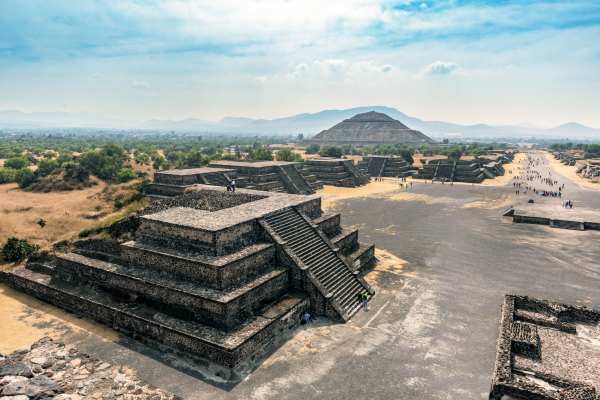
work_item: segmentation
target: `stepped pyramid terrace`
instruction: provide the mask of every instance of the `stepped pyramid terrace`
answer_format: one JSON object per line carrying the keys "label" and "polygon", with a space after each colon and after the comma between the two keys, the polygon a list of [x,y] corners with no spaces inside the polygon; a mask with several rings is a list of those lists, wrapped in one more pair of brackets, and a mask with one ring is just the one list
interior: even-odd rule
{"label": "stepped pyramid terrace", "polygon": [[376,293],[361,276],[372,267],[375,247],[358,241],[358,230],[341,227],[339,213],[326,213],[321,210],[321,198],[316,195],[295,195],[244,189],[228,192],[219,186],[198,185],[195,192],[171,198],[164,198],[105,229],[115,237],[128,239],[87,239],[75,243],[75,250],[44,261],[30,262],[26,268],[0,273],[0,278],[11,287],[78,314],[97,320],[150,344],[162,346],[199,363],[221,369],[220,376],[234,379],[236,369],[271,343],[284,329],[299,324],[299,313],[303,311],[346,322],[362,307],[356,293],[366,291],[370,299]]}
{"label": "stepped pyramid terrace", "polygon": [[491,155],[487,158],[476,158],[472,160],[437,159],[431,160],[411,176],[415,179],[424,179],[436,181],[457,182],[480,183],[485,179],[494,179],[495,177],[504,175],[505,170],[501,165],[511,161],[515,158],[513,153],[507,152],[508,153]]}
{"label": "stepped pyramid terrace", "polygon": [[343,187],[353,187],[362,186],[370,182],[370,178],[364,174],[357,168],[352,160],[329,157],[320,157],[307,160],[305,167],[309,172],[309,174],[316,177],[322,185],[327,185]]}
{"label": "stepped pyramid terrace", "polygon": [[382,156],[366,156],[362,158],[362,161],[359,161],[357,167],[364,174],[370,177],[405,177],[410,175],[411,165],[400,156],[386,155]]}
{"label": "stepped pyramid terrace", "polygon": [[300,163],[276,161],[264,161],[244,160],[242,161],[224,161],[208,165],[208,168],[199,168],[177,169],[155,173],[154,180],[147,192],[149,197],[155,199],[167,198],[183,194],[186,188],[196,184],[229,187],[234,180],[237,188],[244,188],[256,190],[296,194],[314,194],[315,190],[322,189],[322,183],[306,168]]}
{"label": "stepped pyramid terrace", "polygon": [[401,143],[413,148],[419,148],[424,145],[431,146],[437,146],[438,142],[430,138],[421,132],[411,129],[399,121],[392,118],[385,114],[372,111],[366,113],[358,114],[351,118],[342,121],[331,128],[323,131],[310,139],[302,141],[299,145],[308,147],[312,144],[318,144],[322,147],[326,145],[340,146],[347,145],[360,147],[382,145],[394,145]]}

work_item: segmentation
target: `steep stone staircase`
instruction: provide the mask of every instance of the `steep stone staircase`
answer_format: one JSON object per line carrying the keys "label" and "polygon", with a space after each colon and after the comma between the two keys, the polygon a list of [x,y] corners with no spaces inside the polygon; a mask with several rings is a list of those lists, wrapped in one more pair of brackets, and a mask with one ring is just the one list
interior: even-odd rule
{"label": "steep stone staircase", "polygon": [[281,239],[286,242],[295,255],[304,263],[327,291],[331,293],[349,317],[355,314],[362,307],[357,296],[359,290],[370,292],[364,282],[355,275],[339,256],[322,237],[296,210],[289,208],[282,212],[266,217],[265,220],[269,227],[274,230]]}
{"label": "steep stone staircase", "polygon": [[278,166],[278,168],[284,176],[291,181],[292,185],[287,185],[293,187],[288,187],[289,192],[293,194],[302,194],[306,195],[316,193],[306,180],[301,174],[293,165],[289,164],[290,165],[284,165]]}
{"label": "steep stone staircase", "polygon": [[375,157],[373,157],[370,162],[368,167],[367,174],[371,175],[373,177],[379,177],[385,162],[383,158]]}
{"label": "steep stone staircase", "polygon": [[224,174],[220,172],[215,172],[213,173],[203,174],[199,176],[203,177],[207,184],[217,186],[228,186],[230,185],[230,181],[226,178]]}

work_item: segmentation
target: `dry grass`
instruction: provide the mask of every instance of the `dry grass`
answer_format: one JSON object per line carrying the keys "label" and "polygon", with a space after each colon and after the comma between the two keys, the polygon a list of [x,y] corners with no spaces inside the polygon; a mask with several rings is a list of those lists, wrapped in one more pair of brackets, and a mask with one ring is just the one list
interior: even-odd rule
{"label": "dry grass", "polygon": [[[79,191],[42,193],[26,192],[18,188],[17,184],[8,184],[0,185],[0,242],[4,242],[11,237],[25,238],[30,242],[43,247],[67,237],[89,225],[92,221],[83,217],[84,215],[95,211],[94,207],[98,205],[107,210],[113,207],[100,200],[101,191],[105,183],[101,183],[97,186]],[[36,222],[41,218],[48,223],[43,229]]]}
{"label": "dry grass", "polygon": [[[100,223],[106,225],[144,205],[139,202],[115,212],[114,205],[115,200],[127,200],[131,195],[132,189],[136,187],[140,180],[136,180],[125,184],[108,185],[100,180],[96,186],[74,191],[41,193],[24,191],[18,188],[17,184],[6,184],[0,185],[0,243],[4,242],[11,237],[26,239],[31,243],[44,247],[61,240],[76,237],[82,230],[97,227]],[[100,221],[91,220],[89,216],[99,214],[107,216]],[[46,225],[43,229],[36,223],[40,218],[46,220]]]}

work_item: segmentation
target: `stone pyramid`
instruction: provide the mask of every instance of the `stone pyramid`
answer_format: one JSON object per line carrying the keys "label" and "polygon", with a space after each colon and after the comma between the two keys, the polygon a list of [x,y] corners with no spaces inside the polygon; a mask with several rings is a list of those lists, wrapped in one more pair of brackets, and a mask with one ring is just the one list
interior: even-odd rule
{"label": "stone pyramid", "polygon": [[322,132],[310,139],[301,142],[301,146],[307,146],[316,143],[322,146],[329,145],[340,146],[346,144],[353,146],[357,146],[394,145],[398,143],[402,143],[410,147],[418,148],[423,145],[434,146],[439,143],[420,132],[412,129],[385,114],[372,111],[366,113],[358,114],[351,118],[342,121],[331,128]]}

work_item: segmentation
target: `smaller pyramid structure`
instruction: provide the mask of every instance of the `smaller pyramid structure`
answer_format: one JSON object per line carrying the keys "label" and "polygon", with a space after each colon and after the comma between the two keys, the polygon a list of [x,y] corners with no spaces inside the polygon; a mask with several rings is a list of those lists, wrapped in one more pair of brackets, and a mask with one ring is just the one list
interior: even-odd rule
{"label": "smaller pyramid structure", "polygon": [[329,145],[340,146],[345,144],[358,147],[382,145],[393,145],[401,143],[414,148],[418,148],[424,145],[431,146],[435,146],[439,143],[420,132],[411,129],[399,121],[392,118],[385,114],[372,111],[366,113],[358,114],[351,118],[342,121],[331,128],[322,132],[310,139],[301,142],[300,146],[309,146],[314,143],[318,144],[322,146]]}

